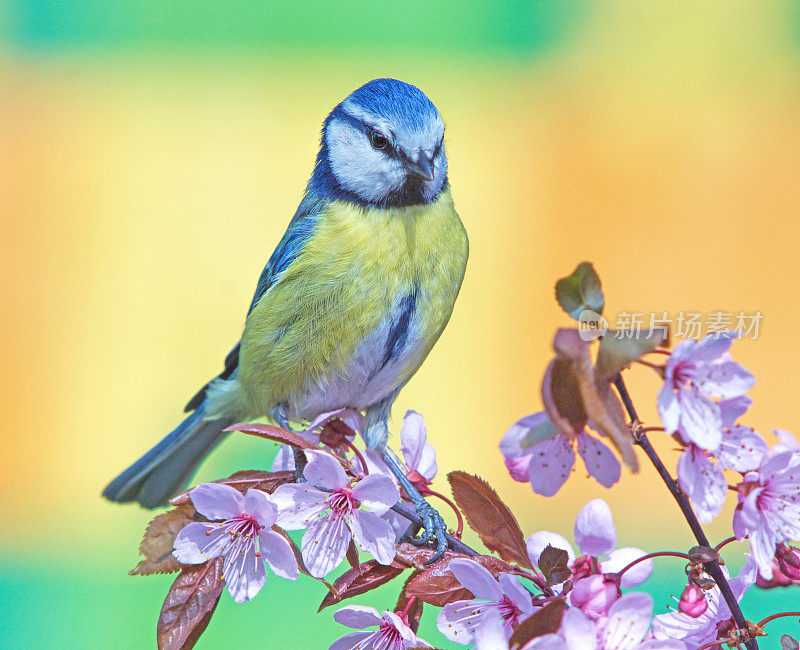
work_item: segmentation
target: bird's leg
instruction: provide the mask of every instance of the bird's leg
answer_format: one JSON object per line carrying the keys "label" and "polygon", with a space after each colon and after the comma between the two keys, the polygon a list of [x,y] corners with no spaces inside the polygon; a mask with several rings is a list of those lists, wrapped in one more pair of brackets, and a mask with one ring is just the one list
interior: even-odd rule
{"label": "bird's leg", "polygon": [[409,537],[407,541],[419,546],[426,544],[435,539],[436,552],[425,564],[432,564],[442,557],[448,546],[446,535],[447,529],[444,521],[440,514],[430,505],[408,479],[396,456],[387,446],[382,453],[382,458],[410,498],[417,513],[422,518],[424,531],[419,538]]}
{"label": "bird's leg", "polygon": [[[307,482],[304,476],[304,471],[306,464],[306,457],[303,450],[295,447],[292,448],[294,458],[295,468],[294,472],[295,476],[295,483]],[[279,406],[271,411],[271,416],[280,427],[289,431],[294,431],[284,409]]]}

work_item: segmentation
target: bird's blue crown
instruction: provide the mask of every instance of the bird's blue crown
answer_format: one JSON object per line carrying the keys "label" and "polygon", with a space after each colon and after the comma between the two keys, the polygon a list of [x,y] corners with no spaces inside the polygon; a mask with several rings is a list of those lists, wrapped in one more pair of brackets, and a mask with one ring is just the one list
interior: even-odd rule
{"label": "bird's blue crown", "polygon": [[427,96],[415,86],[393,79],[375,79],[358,88],[332,110],[324,122],[321,145],[314,172],[308,186],[309,193],[330,200],[344,200],[377,207],[397,207],[431,202],[437,198],[447,181],[447,161],[443,145],[444,125],[437,109]]}

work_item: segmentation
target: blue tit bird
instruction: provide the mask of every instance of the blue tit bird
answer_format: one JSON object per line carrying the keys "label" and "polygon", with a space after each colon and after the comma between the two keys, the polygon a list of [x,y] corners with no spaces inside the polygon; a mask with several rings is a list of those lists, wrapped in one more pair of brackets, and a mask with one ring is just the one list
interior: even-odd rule
{"label": "blue tit bird", "polygon": [[227,435],[224,429],[235,422],[267,416],[281,426],[311,420],[319,414],[347,407],[365,412],[363,437],[368,447],[380,452],[413,501],[425,524],[421,541],[436,540],[438,551],[444,551],[444,522],[406,479],[396,457],[387,446],[389,414],[398,393],[420,367],[447,324],[462,283],[468,256],[468,238],[451,198],[444,142],[444,123],[432,101],[418,87],[393,79],[375,79],[358,88],[332,110],[323,123],[321,143],[312,175],[298,209],[260,277],[248,311],[241,339],[226,357],[223,371],[188,401],[186,420],[106,487],[102,495],[115,502],[137,502],[148,508],[162,506],[185,484],[207,454]]}

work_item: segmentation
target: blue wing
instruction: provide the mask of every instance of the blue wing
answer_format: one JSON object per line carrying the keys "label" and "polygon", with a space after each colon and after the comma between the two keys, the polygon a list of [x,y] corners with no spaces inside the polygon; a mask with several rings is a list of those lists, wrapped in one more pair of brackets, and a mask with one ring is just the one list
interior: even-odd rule
{"label": "blue wing", "polygon": [[[313,233],[320,215],[327,202],[308,192],[290,222],[284,235],[269,259],[259,278],[253,298],[248,309],[248,315],[274,283],[279,274],[293,262]],[[238,342],[225,358],[224,369],[216,378],[229,379],[237,370],[240,344]],[[184,409],[185,412],[193,411],[202,403],[210,382],[202,387],[187,404]]]}

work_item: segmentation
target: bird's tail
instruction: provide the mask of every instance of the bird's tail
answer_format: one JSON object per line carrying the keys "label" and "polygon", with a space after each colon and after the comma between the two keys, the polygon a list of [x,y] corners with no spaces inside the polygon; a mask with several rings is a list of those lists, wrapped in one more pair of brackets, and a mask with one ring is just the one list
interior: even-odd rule
{"label": "bird's tail", "polygon": [[111,501],[123,503],[136,502],[147,508],[155,508],[167,504],[169,499],[185,486],[191,476],[205,457],[228,434],[223,430],[235,422],[231,419],[204,419],[204,407],[202,404],[160,442],[110,483],[103,491],[103,497]]}

